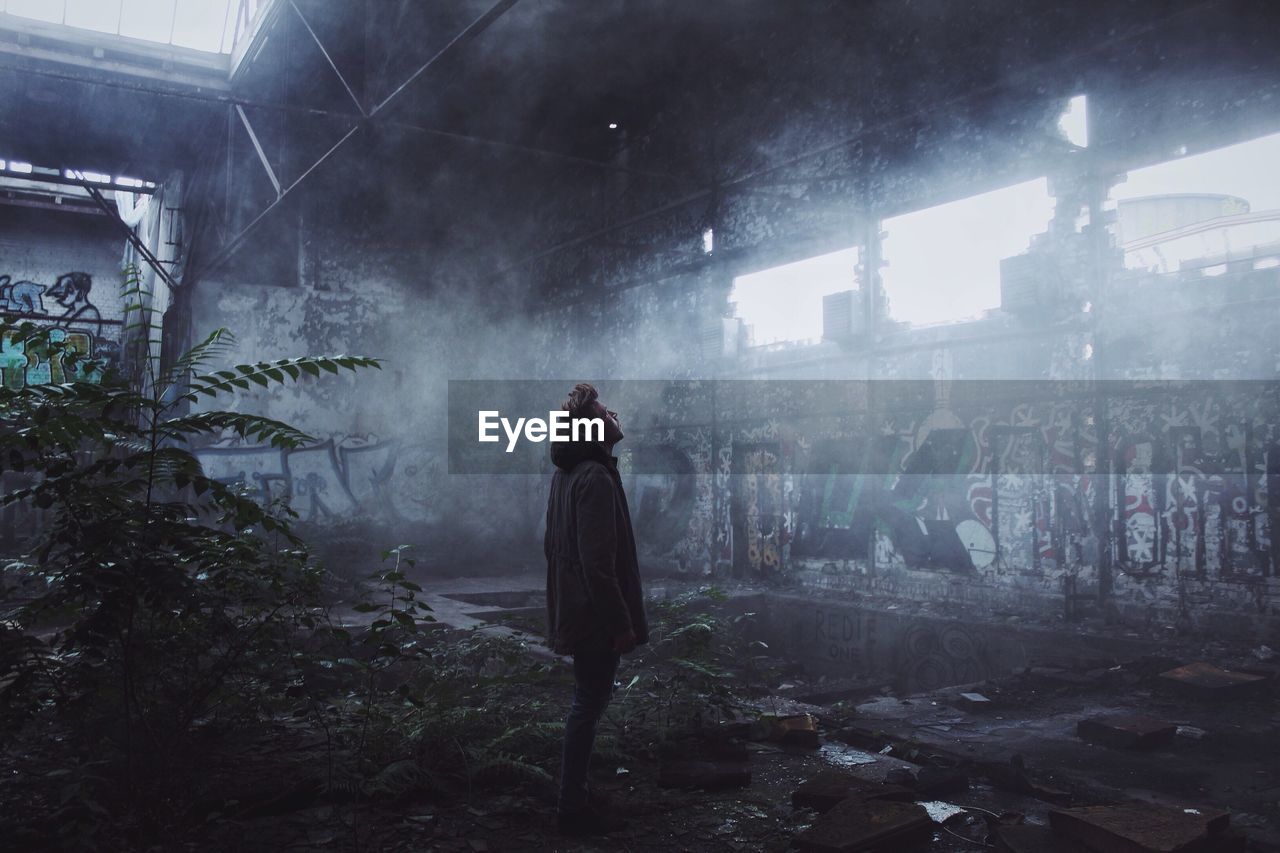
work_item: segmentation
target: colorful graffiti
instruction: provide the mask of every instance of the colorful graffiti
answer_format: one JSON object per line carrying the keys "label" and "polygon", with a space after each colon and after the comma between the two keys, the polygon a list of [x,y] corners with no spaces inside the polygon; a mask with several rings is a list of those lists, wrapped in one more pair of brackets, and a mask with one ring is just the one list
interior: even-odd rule
{"label": "colorful graffiti", "polygon": [[[3,378],[3,386],[11,390],[18,390],[29,385],[56,384],[72,381],[94,381],[100,378],[101,371],[78,360],[73,367],[65,356],[51,357],[47,348],[30,344],[26,341],[17,339],[16,332],[6,331],[0,339],[0,374]],[[50,342],[65,343],[67,352],[86,358],[94,356],[93,337],[87,333],[57,328],[50,330]]]}
{"label": "colorful graffiti", "polygon": [[322,523],[362,517],[374,517],[396,522],[430,522],[438,519],[440,509],[428,499],[432,484],[446,469],[443,456],[420,445],[378,440],[370,436],[353,436],[292,450],[262,445],[230,445],[206,447],[195,452],[206,474],[219,482],[242,485],[260,502],[284,501],[305,521]]}
{"label": "colorful graffiti", "polygon": [[13,282],[9,275],[0,275],[0,309],[13,313],[33,315],[42,315],[45,311],[43,300],[43,295],[46,289],[44,285],[29,281],[23,281]]}
{"label": "colorful graffiti", "polygon": [[[87,273],[73,272],[60,275],[51,287],[28,280],[13,281],[10,275],[0,275],[0,313],[10,320],[29,320],[51,327],[50,341],[57,343],[65,341],[68,351],[76,353],[80,358],[93,359],[105,365],[114,362],[119,354],[119,342],[103,337],[104,326],[108,324],[90,298],[94,279]],[[16,389],[29,385],[100,379],[102,370],[89,370],[82,364],[73,368],[61,358],[51,359],[41,347],[29,346],[12,332],[6,332],[0,344],[0,367],[5,388]],[[47,299],[53,299],[63,310],[62,314],[48,313]],[[120,326],[119,321],[108,325]]]}
{"label": "colorful graffiti", "polygon": [[[1098,447],[1097,399],[1056,399],[1000,405],[971,400],[958,407],[941,394],[915,411],[850,412],[823,423],[772,419],[720,432],[714,468],[705,452],[706,426],[645,437],[653,443],[704,449],[688,453],[695,500],[680,504],[681,551],[692,555],[701,536],[702,554],[728,546],[734,573],[764,578],[787,571],[793,560],[843,564],[856,572],[896,566],[980,574],[992,580],[1024,574],[1051,581],[1067,576],[1087,578],[1105,563],[1113,574],[1142,579],[1161,575],[1248,579],[1275,573],[1270,533],[1280,514],[1277,441],[1280,431],[1248,392],[1224,388],[1216,401],[1172,399],[1168,394],[1115,398],[1105,403],[1109,429],[1108,450]],[[1101,478],[1096,469],[1103,461],[1109,471]]]}
{"label": "colorful graffiti", "polygon": [[785,489],[781,471],[781,450],[776,444],[736,448],[741,467],[733,483],[738,487],[735,503],[737,520],[733,526],[741,532],[740,540],[743,550],[743,568],[754,576],[773,577],[781,570],[785,552],[790,541],[790,532],[788,528],[790,489]]}

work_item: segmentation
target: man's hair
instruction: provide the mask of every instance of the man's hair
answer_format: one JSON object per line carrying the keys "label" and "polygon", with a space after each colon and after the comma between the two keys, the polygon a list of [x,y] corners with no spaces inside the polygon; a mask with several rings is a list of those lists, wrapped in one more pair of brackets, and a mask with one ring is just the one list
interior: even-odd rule
{"label": "man's hair", "polygon": [[592,417],[595,413],[588,408],[598,400],[598,393],[595,387],[588,383],[579,383],[574,386],[561,406],[562,410],[569,412],[571,418]]}

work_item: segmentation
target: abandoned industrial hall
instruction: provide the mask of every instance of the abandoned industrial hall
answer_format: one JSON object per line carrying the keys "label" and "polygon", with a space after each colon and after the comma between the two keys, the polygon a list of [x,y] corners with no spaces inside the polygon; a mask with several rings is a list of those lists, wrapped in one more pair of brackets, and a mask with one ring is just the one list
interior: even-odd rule
{"label": "abandoned industrial hall", "polygon": [[18,851],[442,851],[1202,853],[1280,851],[1280,258],[1280,5],[1260,0],[0,0],[0,849]]}

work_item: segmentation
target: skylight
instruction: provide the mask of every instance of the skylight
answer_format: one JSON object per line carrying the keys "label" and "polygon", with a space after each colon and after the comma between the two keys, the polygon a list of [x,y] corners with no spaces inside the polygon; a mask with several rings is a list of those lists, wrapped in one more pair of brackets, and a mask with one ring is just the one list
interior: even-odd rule
{"label": "skylight", "polygon": [[258,0],[0,0],[0,10],[19,17],[152,42],[214,53],[230,53],[234,39],[237,21],[259,4]]}

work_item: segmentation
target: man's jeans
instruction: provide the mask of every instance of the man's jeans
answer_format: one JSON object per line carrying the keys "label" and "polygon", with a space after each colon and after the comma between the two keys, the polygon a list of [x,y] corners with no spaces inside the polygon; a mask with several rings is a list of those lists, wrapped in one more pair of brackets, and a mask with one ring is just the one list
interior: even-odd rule
{"label": "man's jeans", "polygon": [[560,813],[569,812],[584,806],[587,800],[587,778],[597,723],[611,699],[619,656],[614,650],[610,638],[598,633],[582,641],[574,650],[573,661],[575,684],[572,705],[566,720],[561,773],[561,784],[558,807]]}

